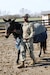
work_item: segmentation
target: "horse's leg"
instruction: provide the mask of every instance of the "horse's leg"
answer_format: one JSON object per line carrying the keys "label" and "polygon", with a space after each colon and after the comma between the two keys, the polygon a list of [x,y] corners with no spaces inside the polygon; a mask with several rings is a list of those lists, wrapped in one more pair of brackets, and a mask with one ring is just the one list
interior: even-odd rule
{"label": "horse's leg", "polygon": [[45,55],[46,47],[47,47],[46,44],[47,43],[45,38],[45,41],[43,43],[43,51]]}
{"label": "horse's leg", "polygon": [[42,52],[42,45],[43,47],[42,42],[40,42],[40,49],[39,58]]}
{"label": "horse's leg", "polygon": [[16,63],[18,64],[19,62],[20,50],[18,50],[17,59]]}

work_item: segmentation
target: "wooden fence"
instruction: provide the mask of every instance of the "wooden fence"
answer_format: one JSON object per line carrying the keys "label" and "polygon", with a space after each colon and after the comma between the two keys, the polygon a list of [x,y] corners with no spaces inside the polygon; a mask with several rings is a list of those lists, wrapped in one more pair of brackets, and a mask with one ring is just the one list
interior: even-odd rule
{"label": "wooden fence", "polygon": [[[28,22],[40,22],[41,24],[44,24],[47,29],[47,30],[50,30],[50,22],[48,22],[48,20],[32,20]],[[0,33],[5,33],[6,30],[6,23],[5,22],[0,22]],[[23,23],[23,21],[17,21],[21,23]],[[50,19],[49,19],[50,20]]]}

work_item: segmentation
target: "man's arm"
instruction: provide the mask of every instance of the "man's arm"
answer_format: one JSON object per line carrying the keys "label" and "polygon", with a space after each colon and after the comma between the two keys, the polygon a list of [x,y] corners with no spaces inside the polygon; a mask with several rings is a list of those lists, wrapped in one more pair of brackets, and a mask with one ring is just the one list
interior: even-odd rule
{"label": "man's arm", "polygon": [[29,36],[28,35],[28,39],[33,37],[34,33],[34,29],[32,23],[30,23],[30,30],[31,32]]}

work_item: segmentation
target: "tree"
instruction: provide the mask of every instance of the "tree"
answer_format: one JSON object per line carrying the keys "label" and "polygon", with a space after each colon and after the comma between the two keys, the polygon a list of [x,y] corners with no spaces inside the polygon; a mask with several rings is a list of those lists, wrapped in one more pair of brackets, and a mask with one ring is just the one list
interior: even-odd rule
{"label": "tree", "polygon": [[23,8],[20,10],[20,14],[23,16],[26,14],[28,14],[29,16],[30,12],[28,9]]}

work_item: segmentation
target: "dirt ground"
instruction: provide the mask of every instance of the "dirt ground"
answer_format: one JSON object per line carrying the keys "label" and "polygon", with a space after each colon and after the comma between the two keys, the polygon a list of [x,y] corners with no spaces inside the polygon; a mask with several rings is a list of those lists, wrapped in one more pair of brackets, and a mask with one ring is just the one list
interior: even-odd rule
{"label": "dirt ground", "polygon": [[43,54],[43,51],[41,57],[40,58],[38,57],[39,51],[40,49],[39,44],[34,44],[34,51],[35,57],[37,64],[35,66],[31,65],[32,61],[30,57],[29,56],[28,51],[26,55],[27,57],[26,56],[25,66],[27,67],[20,69],[18,67],[21,63],[19,60],[19,64],[18,66],[16,62],[17,56],[17,50],[15,46],[15,40],[12,35],[7,39],[3,36],[0,36],[0,75],[50,75],[50,31],[48,31],[48,36],[47,43],[47,47],[46,54]]}

